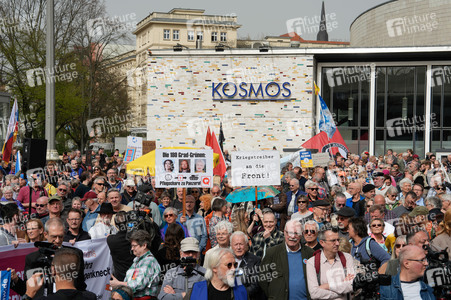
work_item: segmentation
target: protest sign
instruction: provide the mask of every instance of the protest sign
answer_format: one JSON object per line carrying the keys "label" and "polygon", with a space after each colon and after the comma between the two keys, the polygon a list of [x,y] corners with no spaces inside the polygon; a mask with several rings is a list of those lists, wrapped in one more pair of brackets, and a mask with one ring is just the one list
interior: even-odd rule
{"label": "protest sign", "polygon": [[232,185],[236,187],[243,186],[255,186],[276,185],[280,185],[280,157],[278,151],[254,151],[250,152],[236,151],[232,153]]}
{"label": "protest sign", "polygon": [[127,148],[125,152],[124,160],[124,164],[125,162],[126,164],[134,160],[135,158],[136,149],[132,148]]}
{"label": "protest sign", "polygon": [[186,188],[196,187],[200,188],[205,187],[211,187],[213,178],[213,151],[210,149],[203,150],[191,149],[157,149],[155,152],[155,168],[156,188],[175,188],[179,187]]}
{"label": "protest sign", "polygon": [[313,162],[312,155],[310,151],[301,151],[300,153],[300,157],[301,167],[304,168],[313,168]]}
{"label": "protest sign", "polygon": [[1,279],[0,280],[1,283],[0,288],[0,300],[8,300],[9,298],[10,289],[11,279],[11,271],[1,271],[0,274]]}
{"label": "protest sign", "polygon": [[319,166],[326,167],[331,159],[329,153],[315,153],[317,154],[312,154],[313,164],[315,166]]}
{"label": "protest sign", "polygon": [[127,139],[127,149],[135,149],[134,157],[133,160],[138,158],[142,156],[143,152],[143,141],[141,137],[128,136]]}

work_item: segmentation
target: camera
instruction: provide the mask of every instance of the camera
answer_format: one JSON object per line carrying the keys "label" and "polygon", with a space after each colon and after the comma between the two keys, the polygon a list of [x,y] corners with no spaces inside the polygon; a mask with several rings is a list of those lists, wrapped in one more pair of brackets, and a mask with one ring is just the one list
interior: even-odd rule
{"label": "camera", "polygon": [[391,275],[380,274],[378,273],[379,265],[374,257],[370,256],[370,260],[361,260],[361,267],[365,272],[357,273],[353,281],[353,291],[360,291],[360,293],[355,295],[354,299],[379,299],[378,293],[380,285],[391,285]]}
{"label": "camera", "polygon": [[197,261],[195,258],[191,257],[184,257],[179,261],[181,262],[180,265],[183,269],[184,267],[184,272],[182,275],[186,277],[189,277],[193,275],[193,272],[195,272],[203,276],[205,275],[205,274],[195,269],[196,263],[197,265]]}
{"label": "camera", "polygon": [[447,248],[439,252],[433,251],[428,245],[424,245],[423,248],[428,251],[427,256],[428,262],[428,266],[425,272],[425,277],[426,281],[434,290],[434,294],[437,299],[451,299],[451,263],[447,252]]}
{"label": "camera", "polygon": [[150,212],[150,217],[145,211],[141,211],[133,210],[128,212],[127,213],[126,217],[127,223],[126,221],[127,229],[126,237],[128,240],[133,231],[138,230],[143,230],[148,231],[151,236],[152,241],[155,235],[155,232],[152,220],[150,219],[152,215]]}
{"label": "camera", "polygon": [[153,199],[153,197],[152,196],[141,191],[138,191],[134,199],[135,199],[135,202],[139,202],[134,204],[139,208],[140,207],[149,207],[151,202]]}

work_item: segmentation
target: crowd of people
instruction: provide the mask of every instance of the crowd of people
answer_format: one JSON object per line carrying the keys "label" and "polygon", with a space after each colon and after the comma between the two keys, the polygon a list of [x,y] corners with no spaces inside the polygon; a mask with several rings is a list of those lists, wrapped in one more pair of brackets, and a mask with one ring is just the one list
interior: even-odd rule
{"label": "crowd of people", "polygon": [[[55,286],[46,288],[41,272],[33,275],[27,271],[40,267],[42,251],[27,255],[23,280],[12,270],[11,288],[25,298],[42,299],[94,299],[95,295],[86,290],[83,278],[83,253],[75,247],[78,241],[104,238],[110,249],[113,265],[110,283],[112,290],[111,299],[344,299],[364,295],[369,291],[355,291],[355,279],[370,261],[376,268],[376,274],[391,275],[389,282],[376,289],[381,299],[437,299],[425,276],[431,253],[445,250],[451,256],[451,184],[447,174],[451,167],[451,155],[440,162],[432,152],[422,159],[411,150],[398,154],[389,149],[385,155],[377,157],[367,153],[336,156],[325,166],[305,168],[288,163],[281,168],[281,184],[275,187],[279,193],[272,197],[253,202],[230,203],[225,199],[236,187],[231,186],[230,166],[224,177],[210,188],[188,188],[185,194],[183,189],[155,188],[155,178],[127,175],[122,157],[117,149],[109,158],[102,149],[89,153],[90,160],[79,151],[64,154],[61,161],[48,163],[41,173],[14,175],[14,161],[0,169],[1,207],[0,246],[45,241],[57,247],[51,267]],[[151,225],[130,232],[128,225],[132,211],[141,211]],[[82,274],[74,279],[63,275],[63,270]],[[69,262],[75,264],[70,268],[61,268]]]}

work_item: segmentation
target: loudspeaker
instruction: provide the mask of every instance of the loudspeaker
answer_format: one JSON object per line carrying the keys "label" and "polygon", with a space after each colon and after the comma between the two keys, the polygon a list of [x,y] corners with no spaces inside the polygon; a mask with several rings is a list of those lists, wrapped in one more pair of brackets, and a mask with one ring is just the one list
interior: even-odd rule
{"label": "loudspeaker", "polygon": [[25,138],[23,144],[23,161],[22,165],[24,170],[25,171],[36,168],[44,168],[46,164],[47,140],[41,139],[35,139]]}

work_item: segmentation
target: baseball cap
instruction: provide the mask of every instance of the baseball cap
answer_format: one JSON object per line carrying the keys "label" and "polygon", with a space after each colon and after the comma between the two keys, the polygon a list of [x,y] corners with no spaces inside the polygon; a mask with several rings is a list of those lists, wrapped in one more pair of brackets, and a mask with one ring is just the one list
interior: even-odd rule
{"label": "baseball cap", "polygon": [[181,251],[186,252],[192,251],[199,252],[199,243],[197,239],[193,237],[187,237],[182,240],[180,246],[181,244]]}
{"label": "baseball cap", "polygon": [[418,206],[414,208],[413,211],[408,214],[410,218],[411,217],[415,217],[421,215],[429,215],[429,211],[426,207],[422,206]]}
{"label": "baseball cap", "polygon": [[317,200],[312,203],[312,207],[325,206],[330,206],[330,203],[324,200]]}
{"label": "baseball cap", "polygon": [[55,196],[50,197],[48,201],[48,203],[50,203],[54,201],[62,201],[61,197],[57,195],[53,195]]}
{"label": "baseball cap", "polygon": [[124,186],[135,186],[135,184],[133,180],[129,179],[128,179],[124,181]]}
{"label": "baseball cap", "polygon": [[97,198],[97,194],[95,193],[96,192],[90,191],[86,193],[85,193],[84,197],[80,200],[83,201],[85,201],[89,199],[95,199]]}

